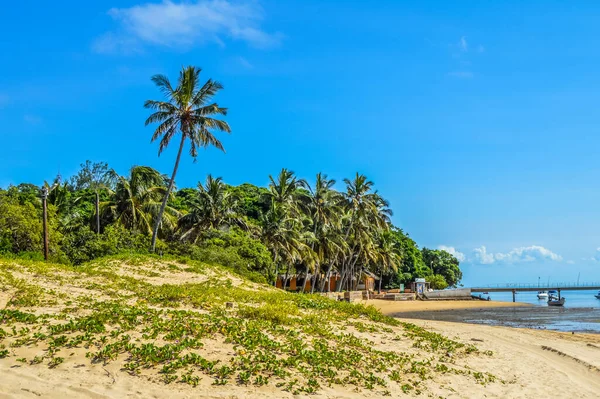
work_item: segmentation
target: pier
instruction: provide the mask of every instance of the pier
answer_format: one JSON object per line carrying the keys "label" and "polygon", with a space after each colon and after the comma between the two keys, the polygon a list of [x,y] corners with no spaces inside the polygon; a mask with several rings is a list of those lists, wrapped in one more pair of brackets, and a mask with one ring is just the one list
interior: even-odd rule
{"label": "pier", "polygon": [[509,283],[470,288],[471,292],[512,292],[513,296],[513,302],[516,302],[516,292],[526,292],[549,291],[553,290],[558,292],[559,300],[561,296],[561,291],[599,290],[600,290],[600,282],[593,282],[589,283],[554,283],[550,285]]}

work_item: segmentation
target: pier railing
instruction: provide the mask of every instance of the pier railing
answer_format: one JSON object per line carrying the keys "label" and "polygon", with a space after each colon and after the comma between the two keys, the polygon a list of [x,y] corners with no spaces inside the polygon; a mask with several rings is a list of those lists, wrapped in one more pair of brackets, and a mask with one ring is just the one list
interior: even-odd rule
{"label": "pier railing", "polygon": [[548,290],[555,289],[559,288],[563,290],[567,290],[570,288],[576,288],[583,289],[587,288],[592,289],[598,289],[600,286],[600,281],[595,282],[554,282],[550,284],[544,283],[545,284],[533,283],[510,283],[496,284],[479,286],[477,287],[484,288],[517,289],[533,289]]}

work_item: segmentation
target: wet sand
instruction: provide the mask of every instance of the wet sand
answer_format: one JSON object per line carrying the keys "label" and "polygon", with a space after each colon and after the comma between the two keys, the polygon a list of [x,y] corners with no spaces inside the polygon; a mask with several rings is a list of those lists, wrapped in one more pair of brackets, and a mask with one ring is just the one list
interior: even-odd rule
{"label": "wet sand", "polygon": [[383,314],[391,316],[400,315],[409,312],[425,312],[467,309],[474,310],[480,309],[501,308],[532,307],[533,305],[526,303],[514,302],[468,300],[446,301],[397,301],[375,300],[362,301],[364,304],[376,306]]}

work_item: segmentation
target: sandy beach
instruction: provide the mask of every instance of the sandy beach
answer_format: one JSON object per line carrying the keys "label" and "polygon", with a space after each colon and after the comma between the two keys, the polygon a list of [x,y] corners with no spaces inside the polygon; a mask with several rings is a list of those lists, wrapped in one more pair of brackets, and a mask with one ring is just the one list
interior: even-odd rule
{"label": "sandy beach", "polygon": [[[425,382],[430,397],[469,398],[532,398],[545,397],[596,398],[600,388],[600,335],[566,333],[411,319],[407,321],[460,341],[475,344],[482,352],[491,350],[492,356],[478,356],[469,360],[469,368],[493,374],[497,380],[484,386],[477,384],[465,384],[463,379],[456,375],[447,374],[440,380]],[[70,397],[93,398],[190,398],[194,397],[211,398],[299,398],[303,397],[320,398],[377,398],[376,393],[368,391],[353,392],[332,387],[312,396],[295,395],[270,387],[215,386],[207,383],[195,388],[180,384],[166,385],[126,374],[114,364],[105,365],[91,364],[84,358],[69,361],[73,366],[52,370],[45,367],[17,367],[0,358],[0,398],[33,398],[37,397],[54,398]],[[491,302],[404,302],[368,301],[389,314],[397,314],[403,311],[431,310],[500,306],[507,303]],[[406,396],[400,392],[392,392],[393,397]],[[509,306],[524,306],[517,303]]]}
{"label": "sandy beach", "polygon": [[[491,373],[503,381],[482,386],[475,384],[464,385],[458,376],[447,375],[442,383],[428,384],[431,394],[454,398],[534,398],[543,397],[596,398],[600,388],[600,336],[580,334],[576,335],[552,332],[441,322],[411,320],[411,322],[452,338],[475,343],[480,350],[494,352],[492,357],[476,357],[471,360],[470,367]],[[52,370],[45,367],[15,367],[0,359],[0,398],[57,398],[70,397],[93,398],[190,398],[194,397],[211,398],[261,398],[300,397],[269,387],[255,388],[235,386],[222,387],[209,385],[196,389],[180,384],[165,385],[141,379],[123,372],[114,365],[91,365],[83,358],[74,360],[79,366]],[[367,391],[358,392],[338,391],[333,388],[328,388],[311,398],[347,398],[376,397],[375,393]],[[452,387],[453,393],[448,396],[448,390],[441,387]],[[393,397],[402,396],[399,392],[393,392]]]}
{"label": "sandy beach", "polygon": [[528,307],[533,305],[517,302],[487,301],[473,300],[459,301],[390,301],[373,299],[375,300],[361,301],[365,304],[374,306],[380,310],[384,315],[394,316],[399,315],[401,318],[401,313],[407,312],[430,311],[454,310],[465,309],[478,309],[499,308],[522,307]]}
{"label": "sandy beach", "polygon": [[[126,368],[133,352],[118,352],[111,361],[92,361],[88,355],[102,347],[101,331],[90,345],[57,346],[60,363],[51,365],[49,355],[51,340],[32,340],[20,345],[15,342],[33,331],[46,331],[46,324],[18,324],[14,331],[3,324],[5,339],[1,340],[0,354],[0,399],[29,398],[58,398],[70,397],[99,399],[110,398],[311,398],[328,399],[379,398],[385,392],[387,397],[474,398],[532,398],[545,397],[596,398],[600,388],[600,335],[559,333],[546,331],[403,318],[403,314],[470,308],[474,310],[505,306],[522,308],[525,304],[492,301],[402,302],[371,300],[366,302],[407,324],[376,325],[364,317],[330,323],[332,329],[339,329],[340,336],[353,336],[352,342],[363,342],[373,352],[403,354],[388,361],[378,357],[378,362],[404,370],[395,380],[389,380],[383,389],[374,390],[362,384],[322,384],[316,393],[291,392],[273,383],[261,385],[245,384],[234,378],[225,385],[217,384],[214,376],[198,373],[197,384],[191,385],[178,380],[166,383],[159,367],[149,368],[143,367],[132,373]],[[127,290],[112,294],[120,296],[127,292],[139,299],[142,292],[152,293],[155,287],[168,283],[177,285],[202,282],[222,271],[204,266],[200,272],[194,272],[187,264],[165,263],[159,260],[140,261],[135,258],[130,261],[121,260],[103,261],[97,265],[104,274],[98,275],[92,267],[86,274],[77,270],[54,269],[43,264],[7,264],[4,273],[38,284],[46,301],[29,309],[39,314],[64,313],[66,299],[81,304],[76,317],[89,315],[88,302],[90,297],[110,302],[108,287],[116,282],[145,281],[149,286],[127,286]],[[202,338],[202,346],[194,350],[207,359],[226,365],[243,354],[219,332]],[[238,302],[256,294],[256,289],[269,294],[270,288],[250,284],[235,276],[230,276],[230,296],[237,290],[245,290],[246,294],[238,297]],[[0,296],[0,308],[12,309],[11,300],[17,293],[16,288],[8,288]],[[132,324],[127,334],[136,334],[137,338],[165,344],[164,338],[143,338]],[[187,320],[195,320],[203,310],[188,306]],[[446,340],[461,347],[431,349],[433,344],[439,345]],[[148,319],[147,324],[166,320],[165,313],[160,317]],[[303,340],[308,343],[314,338],[300,331]],[[418,337],[410,334],[419,327],[425,328]],[[306,312],[320,317],[322,310],[313,309]],[[413,367],[402,368],[402,359],[407,359]],[[351,347],[343,342],[338,349],[346,351]],[[359,373],[369,375],[370,369],[355,369]],[[356,354],[348,363],[357,363]],[[353,352],[363,357],[369,352]],[[237,315],[238,310],[233,309],[231,315]],[[403,390],[409,384],[415,388]]]}

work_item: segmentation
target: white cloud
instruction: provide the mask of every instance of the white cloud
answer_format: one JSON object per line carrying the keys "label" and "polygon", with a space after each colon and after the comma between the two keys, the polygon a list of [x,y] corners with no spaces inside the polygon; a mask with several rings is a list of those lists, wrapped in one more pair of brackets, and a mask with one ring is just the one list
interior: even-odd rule
{"label": "white cloud", "polygon": [[94,43],[93,49],[98,52],[108,53],[117,51],[136,52],[144,45],[151,45],[182,49],[186,49],[209,42],[223,45],[226,38],[244,41],[253,47],[264,48],[276,46],[281,40],[281,33],[271,34],[261,29],[260,24],[264,14],[256,1],[201,0],[178,2],[165,0],[160,3],[148,3],[126,8],[113,8],[108,13],[119,25],[119,32],[108,32]]}
{"label": "white cloud", "polygon": [[511,263],[529,262],[537,260],[542,260],[561,261],[562,257],[548,249],[541,246],[532,245],[528,247],[522,247],[516,248],[506,253],[487,253],[486,247],[483,246],[474,250],[475,258],[480,261],[480,263],[488,264],[496,262]]}
{"label": "white cloud", "polygon": [[455,71],[457,72],[452,72],[448,73],[448,75],[454,77],[464,79],[468,79],[473,77],[473,73],[469,71]]}
{"label": "white cloud", "polygon": [[459,47],[461,51],[466,52],[468,52],[469,47],[466,38],[466,36],[462,36],[460,39],[459,43]]}
{"label": "white cloud", "polygon": [[484,246],[477,248],[473,251],[475,262],[483,264],[502,263],[517,263],[539,261],[563,261],[563,257],[542,246],[532,245],[532,246],[516,248],[506,253],[488,253],[486,247]]}
{"label": "white cloud", "polygon": [[451,254],[460,262],[464,262],[466,259],[466,257],[464,253],[460,252],[453,247],[442,245],[438,246],[438,250],[443,250]]}
{"label": "white cloud", "polygon": [[474,259],[477,263],[486,264],[490,264],[494,263],[495,259],[493,254],[488,254],[485,246],[481,246],[480,248],[473,249]]}

